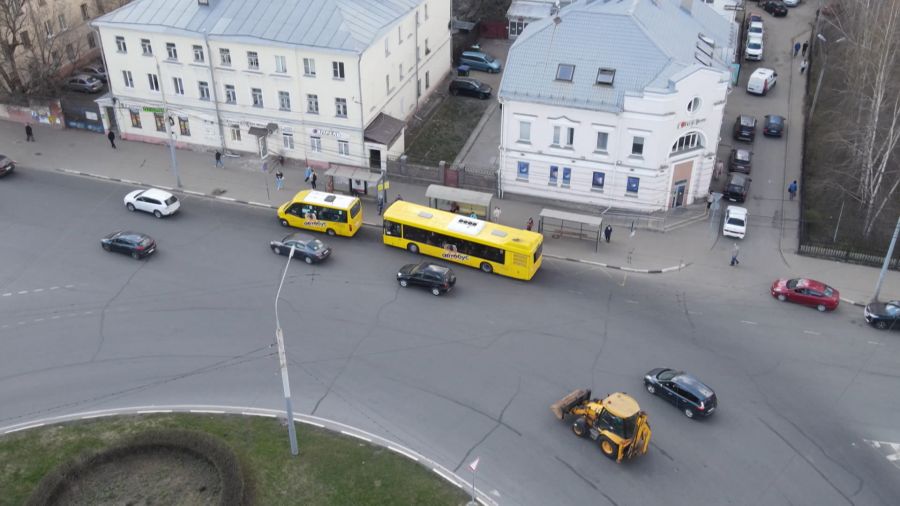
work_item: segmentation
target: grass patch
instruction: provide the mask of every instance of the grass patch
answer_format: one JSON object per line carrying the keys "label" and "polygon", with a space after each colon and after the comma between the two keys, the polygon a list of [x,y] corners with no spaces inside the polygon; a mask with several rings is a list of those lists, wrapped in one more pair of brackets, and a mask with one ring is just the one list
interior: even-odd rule
{"label": "grass patch", "polygon": [[205,432],[222,439],[230,446],[241,462],[254,493],[256,505],[301,504],[330,505],[382,505],[387,504],[456,505],[465,504],[467,498],[463,491],[444,481],[429,470],[384,448],[302,424],[297,424],[300,454],[297,458],[290,455],[286,429],[276,419],[223,415],[164,414],[95,419],[30,430],[0,437],[0,506],[23,504],[42,477],[58,465],[88,450],[99,450],[146,430],[161,428],[185,429]]}
{"label": "grass patch", "polygon": [[468,97],[454,96],[448,96],[412,140],[407,149],[406,154],[410,163],[436,166],[441,160],[449,163],[453,161],[480,120],[484,112],[491,104],[492,100],[480,100]]}

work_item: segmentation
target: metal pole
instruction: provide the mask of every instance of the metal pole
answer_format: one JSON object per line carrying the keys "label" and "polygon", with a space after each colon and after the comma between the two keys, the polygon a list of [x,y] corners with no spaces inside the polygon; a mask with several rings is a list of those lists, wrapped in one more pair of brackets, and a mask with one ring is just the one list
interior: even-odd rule
{"label": "metal pole", "polygon": [[176,186],[182,189],[182,185],[179,174],[175,149],[175,144],[172,132],[172,128],[174,128],[174,121],[169,115],[168,106],[164,90],[165,85],[158,59],[156,59],[156,63],[159,79],[159,86],[164,108],[164,120],[168,123],[166,127],[168,142],[170,150],[171,164],[176,180]]}
{"label": "metal pole", "polygon": [[285,399],[286,415],[288,426],[291,453],[294,457],[298,455],[298,447],[295,428],[292,408],[289,377],[288,374],[286,354],[284,343],[283,334],[278,315],[278,302],[286,275],[296,249],[292,245],[275,298],[275,307],[276,329],[275,333],[283,391]]}
{"label": "metal pole", "polygon": [[900,216],[898,216],[898,220],[886,255],[882,267],[875,289],[875,292],[872,299],[873,302],[877,301],[879,297],[881,288],[896,244],[897,239],[900,234]]}
{"label": "metal pole", "polygon": [[477,472],[477,470],[473,470],[472,487],[471,491],[471,495],[472,499],[471,500],[467,505],[468,506],[478,506],[478,503],[476,499],[476,495],[475,480]]}
{"label": "metal pole", "polygon": [[210,78],[211,98],[215,108],[216,116],[220,138],[220,144],[223,155],[226,151],[224,128],[217,96],[217,85],[213,63],[213,56],[211,52],[207,33],[204,28],[202,31],[206,49],[208,66],[210,73]]}
{"label": "metal pole", "polygon": [[809,113],[807,116],[807,121],[810,121],[813,116],[823,79],[827,63],[827,52],[823,50],[823,59],[821,68]]}

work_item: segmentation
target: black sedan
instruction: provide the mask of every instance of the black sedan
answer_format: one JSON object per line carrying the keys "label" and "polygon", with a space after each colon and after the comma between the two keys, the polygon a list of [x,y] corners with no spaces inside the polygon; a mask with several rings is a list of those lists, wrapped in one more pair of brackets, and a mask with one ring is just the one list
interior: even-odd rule
{"label": "black sedan", "polygon": [[0,177],[5,176],[14,171],[15,167],[15,161],[8,157],[0,153]]}
{"label": "black sedan", "polygon": [[874,302],[870,303],[865,307],[864,314],[866,321],[875,328],[884,330],[891,329],[900,329],[900,301],[896,300],[892,300],[887,302]]}
{"label": "black sedan", "polygon": [[766,115],[764,119],[763,134],[768,137],[782,137],[785,126],[785,118],[779,115]]}
{"label": "black sedan", "polygon": [[459,95],[459,94],[471,96],[482,99],[486,99],[490,97],[493,89],[490,86],[475,79],[462,77],[456,77],[450,82],[449,91],[452,95]]}
{"label": "black sedan", "polygon": [[401,287],[406,287],[412,285],[422,286],[428,289],[436,296],[449,292],[454,286],[456,281],[456,277],[453,271],[448,267],[430,262],[424,261],[417,264],[409,264],[400,268],[397,276],[398,282]]}
{"label": "black sedan", "polygon": [[644,378],[644,384],[647,391],[651,394],[662,397],[677,407],[687,418],[705,417],[711,415],[717,407],[717,399],[713,390],[693,376],[681,371],[665,368],[657,368],[648,372]]}
{"label": "black sedan", "polygon": [[775,17],[783,17],[787,16],[788,10],[785,4],[780,0],[764,0],[760,3],[760,7],[767,12]]}
{"label": "black sedan", "polygon": [[752,152],[745,149],[733,148],[729,160],[729,171],[734,172],[740,172],[748,174],[752,171]]}
{"label": "black sedan", "polygon": [[286,236],[279,241],[271,241],[270,246],[273,252],[278,255],[289,255],[293,245],[294,250],[294,257],[302,258],[308,264],[320,262],[326,259],[330,256],[331,250],[324,242],[307,234],[301,233],[293,233]]}
{"label": "black sedan", "polygon": [[154,239],[147,235],[138,232],[128,231],[118,231],[108,235],[101,239],[101,245],[104,250],[114,252],[118,252],[128,254],[135,259],[141,259],[153,254],[156,250],[157,245]]}

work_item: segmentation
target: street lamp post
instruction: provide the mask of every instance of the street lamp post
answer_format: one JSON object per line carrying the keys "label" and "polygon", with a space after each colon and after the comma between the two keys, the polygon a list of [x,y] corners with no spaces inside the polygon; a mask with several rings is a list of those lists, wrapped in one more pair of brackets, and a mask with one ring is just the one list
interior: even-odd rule
{"label": "street lamp post", "polygon": [[[823,58],[821,67],[812,102],[808,116],[808,120],[812,119],[820,89],[822,84],[827,63],[827,50],[825,45],[822,50]],[[827,38],[820,33],[815,37],[824,43],[828,42]],[[845,40],[845,37],[842,37],[833,42],[837,44]]]}
{"label": "street lamp post", "polygon": [[296,248],[292,245],[275,298],[275,309],[276,329],[275,333],[283,391],[285,402],[291,452],[293,456],[298,456],[298,447],[292,408],[289,377],[288,374],[286,353],[284,343],[283,333],[278,315],[278,302],[286,275]]}
{"label": "street lamp post", "polygon": [[167,123],[166,128],[168,142],[170,150],[171,164],[176,180],[176,184],[178,188],[182,188],[182,184],[179,173],[176,155],[176,149],[172,131],[174,127],[174,120],[169,115],[169,111],[164,89],[165,85],[161,72],[161,68],[157,57],[156,61],[157,73],[159,77],[159,87],[164,107],[163,111],[164,121]]}
{"label": "street lamp post", "polygon": [[879,297],[881,288],[891,259],[893,255],[893,253],[898,237],[900,234],[900,217],[899,217],[889,246],[888,251],[883,262],[882,268],[878,279],[873,297],[871,302],[877,302]]}

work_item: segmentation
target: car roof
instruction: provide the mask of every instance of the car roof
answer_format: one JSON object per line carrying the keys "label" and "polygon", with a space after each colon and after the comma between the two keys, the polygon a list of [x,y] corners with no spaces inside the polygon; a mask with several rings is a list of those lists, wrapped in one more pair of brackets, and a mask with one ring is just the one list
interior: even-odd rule
{"label": "car roof", "polygon": [[729,176],[729,184],[739,184],[745,182],[743,181],[749,178],[744,174],[737,172],[731,172]]}
{"label": "car roof", "polygon": [[118,237],[122,238],[137,239],[141,239],[145,238],[149,239],[150,237],[145,234],[138,232],[128,230],[124,231],[117,232]]}
{"label": "car roof", "polygon": [[828,286],[824,283],[818,281],[805,278],[799,278],[796,287],[801,288],[807,288],[819,291],[824,291]]}
{"label": "car roof", "polygon": [[468,56],[487,56],[487,53],[485,53],[481,51],[464,51],[461,55]]}
{"label": "car roof", "polygon": [[714,395],[713,390],[695,377],[687,373],[681,372],[671,379],[675,384],[703,399],[708,398]]}
{"label": "car roof", "polygon": [[753,116],[741,114],[740,116],[739,114],[738,121],[742,124],[740,125],[749,126],[755,125],[757,119]]}
{"label": "car roof", "polygon": [[757,42],[761,44],[762,44],[763,40],[763,39],[762,35],[754,33],[749,33],[747,37],[748,42]]}
{"label": "car roof", "polygon": [[733,152],[736,159],[743,161],[749,161],[752,155],[751,151],[746,149],[738,148],[733,148]]}
{"label": "car roof", "polygon": [[748,211],[746,208],[738,206],[729,206],[727,209],[727,213],[735,217],[746,217]]}
{"label": "car roof", "polygon": [[751,75],[751,77],[768,77],[774,74],[774,70],[767,68],[757,68]]}
{"label": "car roof", "polygon": [[463,77],[456,77],[452,79],[454,80],[452,81],[462,82],[466,82],[474,84],[479,87],[482,83],[475,79]]}
{"label": "car roof", "polygon": [[751,14],[749,27],[752,28],[756,27],[763,28],[764,28],[764,24],[761,17],[755,18]]}
{"label": "car roof", "polygon": [[168,198],[174,196],[170,193],[156,188],[150,188],[143,191],[140,195],[161,200],[165,200]]}
{"label": "car roof", "polygon": [[783,116],[777,115],[766,115],[765,117],[767,122],[772,122],[783,123],[785,120]]}
{"label": "car roof", "polygon": [[301,232],[295,232],[290,234],[289,234],[283,238],[283,242],[291,240],[304,243],[308,243],[314,240],[315,238],[308,234]]}
{"label": "car roof", "polygon": [[416,270],[423,270],[431,272],[436,273],[443,276],[452,271],[450,268],[442,265],[426,261],[421,263],[417,265]]}

